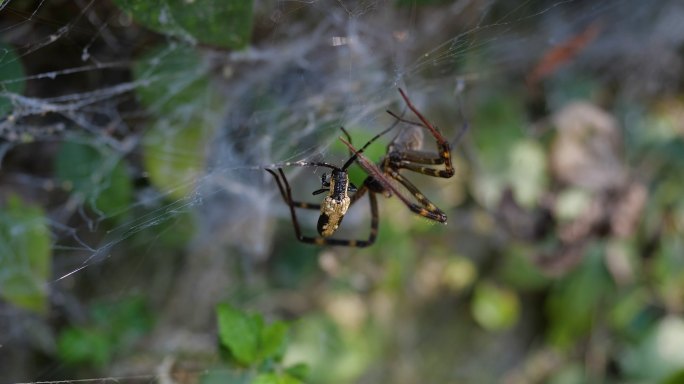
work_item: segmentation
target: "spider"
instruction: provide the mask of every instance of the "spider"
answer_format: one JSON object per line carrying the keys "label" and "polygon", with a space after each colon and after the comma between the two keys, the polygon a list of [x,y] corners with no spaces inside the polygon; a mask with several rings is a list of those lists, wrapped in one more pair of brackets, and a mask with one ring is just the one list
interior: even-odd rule
{"label": "spider", "polygon": [[[405,119],[390,111],[386,111],[395,118],[395,123],[372,138],[358,150],[353,147],[351,137],[345,129],[341,128],[346,138],[339,138],[349,148],[350,158],[340,167],[324,162],[302,162],[284,163],[283,166],[327,167],[332,170],[330,176],[324,173],[321,178],[321,188],[313,192],[313,195],[328,192],[321,205],[293,200],[290,186],[281,168],[274,170],[266,169],[276,180],[280,193],[289,207],[296,237],[301,242],[322,245],[332,245],[358,247],[367,247],[374,243],[377,236],[379,221],[376,194],[382,194],[387,197],[395,195],[412,211],[423,217],[445,224],[447,220],[446,214],[426,198],[417,187],[402,175],[399,171],[403,169],[434,177],[451,178],[455,173],[451,160],[450,144],[441,134],[415,107],[402,89],[398,90],[407,106],[421,122],[416,122]],[[349,207],[367,193],[369,198],[371,214],[370,232],[367,239],[357,240],[331,238],[341,223]],[[417,129],[396,136],[388,145],[386,154],[376,165],[362,155],[363,151],[376,140],[394,128],[400,121]],[[317,225],[318,237],[303,236],[294,208],[321,210]],[[368,175],[359,189],[349,181],[347,168],[356,162]],[[419,150],[422,143],[422,129],[427,129],[436,141],[438,154]],[[417,202],[412,201],[394,186],[390,179],[394,180],[406,188]],[[425,165],[443,165],[443,169],[427,167]]]}

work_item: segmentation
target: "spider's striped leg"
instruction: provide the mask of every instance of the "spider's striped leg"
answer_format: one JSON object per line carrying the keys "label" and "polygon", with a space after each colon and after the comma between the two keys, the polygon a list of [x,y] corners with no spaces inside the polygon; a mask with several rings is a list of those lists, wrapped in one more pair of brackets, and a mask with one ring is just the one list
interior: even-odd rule
{"label": "spider's striped leg", "polygon": [[[437,208],[419,192],[417,188],[402,176],[395,170],[387,167],[385,172],[362,155],[356,152],[358,163],[371,179],[386,191],[392,194],[398,198],[410,209],[414,212],[429,219],[442,223],[446,223],[447,217],[442,211]],[[419,201],[428,203],[430,205],[422,206],[411,201],[388,180],[387,177],[392,177],[406,187]],[[350,143],[343,139],[340,140],[351,149],[356,151]]]}
{"label": "spider's striped leg", "polygon": [[[347,161],[343,166],[342,169],[345,170],[356,160],[357,155],[363,153],[367,147],[368,147],[379,138],[385,134],[393,129],[399,122],[398,120],[394,120],[396,121],[389,127],[377,134],[369,140],[358,150],[353,151],[351,148],[349,149],[350,157]],[[351,137],[344,127],[340,127],[346,137],[347,141],[351,144]]]}
{"label": "spider's striped leg", "polygon": [[[433,136],[437,141],[438,145],[442,143],[447,143],[447,141],[435,127],[422,115],[412,103],[408,97],[400,87],[399,91],[406,104],[411,111],[421,120],[423,126],[429,130]],[[404,121],[404,119],[393,114],[392,115],[401,120]],[[413,123],[409,121],[405,121],[405,122]]]}
{"label": "spider's striped leg", "polygon": [[[438,169],[426,167],[422,165],[417,165],[412,163],[408,161],[402,161],[398,163],[392,163],[392,167],[399,169],[405,169],[422,174],[435,177],[446,178],[450,178],[455,174],[455,170],[449,161],[448,166],[444,169]],[[433,164],[432,162],[427,164]],[[423,163],[417,163],[420,164],[425,164]]]}
{"label": "spider's striped leg", "polygon": [[420,190],[407,179],[397,171],[392,169],[388,169],[386,174],[404,186],[420,204],[417,204],[406,200],[403,196],[399,196],[404,202],[410,210],[429,219],[443,223],[446,223],[447,219],[446,214],[430,201],[425,195],[420,192]]}
{"label": "spider's striped leg", "polygon": [[277,168],[281,174],[285,184],[287,188],[287,193],[282,184],[279,176],[273,171],[269,169],[264,169],[268,172],[273,175],[277,183],[280,193],[284,200],[288,205],[292,205],[299,208],[316,210],[320,210],[320,204],[295,201],[291,200],[291,192],[287,180],[282,172],[282,168]]}
{"label": "spider's striped leg", "polygon": [[[389,157],[391,161],[396,168],[403,168],[424,174],[437,177],[448,178],[452,177],[455,172],[452,164],[450,144],[438,130],[430,124],[428,120],[415,108],[403,91],[399,90],[407,105],[416,116],[421,120],[422,124],[405,119],[397,115],[390,111],[386,111],[398,121],[428,129],[436,141],[438,153],[437,155],[422,151],[412,150],[400,151],[390,149]],[[444,164],[444,170],[438,170],[412,165],[411,162],[422,164],[431,164],[433,165]],[[398,156],[399,160],[395,160]]]}
{"label": "spider's striped leg", "polygon": [[420,172],[422,173],[434,176],[448,178],[452,176],[455,172],[451,159],[451,150],[449,142],[432,126],[425,126],[419,123],[410,121],[402,118],[390,111],[386,111],[396,119],[409,124],[428,128],[432,134],[436,141],[438,154],[434,154],[429,152],[416,150],[398,150],[390,146],[388,155],[391,161],[399,167],[409,169],[418,172],[415,168],[408,167],[409,163],[429,164],[434,165],[445,164],[445,169],[437,175],[430,173]]}
{"label": "spider's striped leg", "polygon": [[[377,236],[379,220],[376,195],[373,193],[369,193],[369,197],[371,212],[371,226],[369,236],[367,240],[353,240],[303,236],[296,214],[295,207],[310,209],[320,209],[320,204],[313,204],[293,201],[290,186],[281,168],[278,168],[279,177],[273,170],[266,169],[276,180],[280,193],[287,204],[289,208],[296,237],[301,242],[319,245],[330,245],[360,247],[366,247],[372,245],[375,241]],[[352,197],[354,202],[359,200],[367,190],[363,188]]]}
{"label": "spider's striped leg", "polygon": [[[445,143],[439,156],[437,156],[433,153],[424,151],[414,150],[397,150],[391,147],[387,158],[392,168],[397,169],[407,169],[419,173],[435,177],[450,178],[455,174],[455,170],[451,162],[451,154],[449,144]],[[426,167],[423,165],[440,165],[445,164],[444,169]]]}

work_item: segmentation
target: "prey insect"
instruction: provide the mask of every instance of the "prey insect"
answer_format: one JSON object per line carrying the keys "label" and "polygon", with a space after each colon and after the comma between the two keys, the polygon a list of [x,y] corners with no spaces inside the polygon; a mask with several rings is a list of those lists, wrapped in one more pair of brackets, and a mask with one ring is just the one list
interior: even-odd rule
{"label": "prey insect", "polygon": [[[350,156],[341,168],[325,162],[299,162],[282,164],[286,166],[324,167],[332,169],[330,176],[322,175],[321,188],[313,192],[314,195],[328,192],[321,205],[293,200],[290,185],[281,167],[275,170],[266,169],[276,180],[280,193],[289,208],[296,237],[299,241],[321,245],[334,245],[358,247],[365,247],[374,243],[377,236],[379,222],[377,202],[377,194],[382,194],[387,197],[396,196],[412,211],[419,215],[441,223],[446,223],[447,215],[436,206],[414,185],[399,172],[403,169],[434,177],[449,178],[455,174],[451,159],[450,144],[442,135],[415,107],[402,89],[398,89],[407,106],[419,120],[419,122],[410,121],[390,111],[387,112],[395,118],[395,123],[372,138],[358,150],[352,145],[350,136],[345,129],[341,128],[346,138],[339,138],[349,149]],[[371,217],[370,232],[367,239],[355,240],[331,238],[340,225],[349,207],[362,198],[368,193]],[[408,134],[399,134],[388,145],[386,154],[376,165],[362,155],[363,151],[376,140],[394,128],[401,121],[414,129]],[[296,208],[320,210],[317,228],[320,237],[303,236],[296,214]],[[350,183],[347,170],[356,162],[367,175],[360,188]],[[437,154],[421,150],[423,130],[427,130],[435,140],[437,148]],[[391,180],[403,186],[413,196],[414,202],[397,188]],[[442,166],[437,168],[429,166]]]}

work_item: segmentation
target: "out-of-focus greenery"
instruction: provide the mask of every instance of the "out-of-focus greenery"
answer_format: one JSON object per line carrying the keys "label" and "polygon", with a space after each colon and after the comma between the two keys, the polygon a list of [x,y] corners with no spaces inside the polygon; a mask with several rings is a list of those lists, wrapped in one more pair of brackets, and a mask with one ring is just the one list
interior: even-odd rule
{"label": "out-of-focus greenery", "polygon": [[128,11],[136,21],[149,28],[167,34],[189,39],[197,40],[204,44],[210,44],[225,48],[244,48],[249,43],[252,27],[252,19],[253,5],[252,1],[242,0],[238,1],[198,0],[189,2],[181,0],[169,0],[150,2],[135,0],[114,0],[116,4],[124,10]]}
{"label": "out-of-focus greenery", "polygon": [[89,208],[105,216],[113,216],[123,221],[123,216],[117,215],[126,210],[132,200],[132,192],[131,179],[127,172],[123,163],[107,148],[97,148],[93,146],[75,141],[63,143],[55,160],[55,174],[65,189],[70,190],[74,197],[81,201]]}
{"label": "out-of-focus greenery", "polygon": [[[24,92],[26,85],[24,79],[25,74],[24,69],[13,47],[3,42],[0,42],[0,65],[2,69],[0,72],[0,81],[8,83],[2,87],[4,91],[18,94],[22,94]],[[0,116],[4,116],[10,112],[12,104],[11,98],[8,96],[0,96]]]}
{"label": "out-of-focus greenery", "polygon": [[[302,383],[306,379],[308,368],[303,364],[296,364],[286,367],[282,365],[282,359],[287,347],[287,337],[288,327],[283,321],[277,321],[266,325],[262,315],[243,312],[227,304],[222,304],[217,307],[218,325],[218,335],[221,346],[227,353],[226,360],[236,366],[248,369],[241,373],[240,382],[256,384],[275,384],[279,383],[290,384]],[[227,375],[234,377],[240,373],[233,370],[221,371],[215,369],[206,373],[202,380],[203,383],[225,380]]]}
{"label": "out-of-focus greenery", "polygon": [[143,336],[149,332],[153,324],[153,315],[149,311],[142,298],[132,297],[115,302],[103,302],[95,303],[90,306],[87,321],[82,324],[74,324],[62,330],[59,334],[57,340],[57,353],[60,359],[72,366],[98,367],[102,368],[111,364],[113,358],[118,357],[130,352]]}
{"label": "out-of-focus greenery", "polygon": [[21,308],[45,314],[48,305],[46,285],[50,275],[51,268],[51,255],[49,231],[46,224],[43,210],[39,207],[24,202],[17,196],[10,196],[6,204],[0,212],[0,271],[0,297]]}

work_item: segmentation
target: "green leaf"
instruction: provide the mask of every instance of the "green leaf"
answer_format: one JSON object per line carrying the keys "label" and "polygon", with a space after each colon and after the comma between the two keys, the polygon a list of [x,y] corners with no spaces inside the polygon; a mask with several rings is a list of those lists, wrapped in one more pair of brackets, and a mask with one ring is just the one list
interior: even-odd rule
{"label": "green leaf", "polygon": [[260,340],[260,354],[262,358],[266,359],[270,358],[279,359],[285,351],[288,326],[283,322],[277,321],[262,328]]}
{"label": "green leaf", "polygon": [[131,0],[113,0],[122,10],[129,12],[135,21],[153,30],[163,33],[175,35],[182,35],[182,29],[171,17],[171,11],[166,1],[153,1]]}
{"label": "green leaf", "polygon": [[514,291],[498,287],[486,282],[482,282],[476,286],[471,305],[471,310],[474,318],[483,328],[494,331],[503,330],[512,327],[518,319],[520,310],[519,299]]}
{"label": "green leaf", "polygon": [[137,22],[149,28],[162,33],[183,37],[203,43],[233,49],[244,48],[249,42],[251,34],[252,24],[253,2],[249,0],[236,0],[232,1],[216,0],[197,0],[193,1],[181,0],[168,0],[151,2],[139,0],[115,0],[116,5],[130,13]]}
{"label": "green leaf", "polygon": [[217,125],[212,116],[222,115],[220,102],[214,89],[210,85],[207,75],[208,68],[202,65],[194,51],[186,47],[181,47],[168,50],[156,50],[139,61],[134,67],[134,78],[148,82],[146,86],[140,87],[137,91],[141,101],[146,107],[157,114],[157,118],[147,131],[143,139],[144,153],[144,164],[153,184],[161,190],[169,193],[172,198],[180,199],[186,197],[194,190],[195,182],[203,172],[205,145]]}
{"label": "green leaf", "polygon": [[173,198],[180,199],[186,197],[194,191],[197,179],[203,174],[205,136],[203,134],[203,123],[199,120],[193,121],[190,125],[182,126],[168,126],[169,121],[160,120],[154,128],[149,130],[143,139],[144,157],[144,165],[152,183],[161,190],[167,193]]}
{"label": "green leaf", "polygon": [[[24,80],[25,74],[21,61],[15,51],[10,45],[0,42],[0,92],[5,92],[23,94],[26,85]],[[12,103],[9,96],[0,96],[0,117],[4,116],[12,111]]]}
{"label": "green leaf", "polygon": [[111,359],[111,350],[109,340],[106,334],[98,330],[86,328],[68,328],[60,333],[57,342],[59,357],[64,361],[71,364],[83,364],[104,367]]}
{"label": "green leaf", "polygon": [[6,207],[0,211],[0,296],[19,307],[44,314],[47,308],[47,280],[50,274],[50,237],[43,212],[39,207],[23,203],[17,196],[10,196]]}
{"label": "green leaf", "polygon": [[213,94],[208,76],[209,68],[200,59],[196,51],[189,47],[180,45],[169,48],[161,48],[152,50],[136,62],[133,69],[133,75],[135,79],[145,83],[136,90],[142,104],[152,111],[158,112],[160,116],[187,115],[196,115],[198,109],[207,107],[208,102]]}
{"label": "green leaf", "polygon": [[219,0],[198,0],[190,2],[186,0],[167,0],[174,18],[185,31],[202,43],[233,49],[239,49],[247,46],[251,35],[253,15],[252,17],[253,4],[252,0],[235,0],[231,1]]}
{"label": "green leaf", "polygon": [[61,181],[72,187],[73,193],[81,194],[83,199],[88,202],[90,208],[107,216],[118,214],[125,210],[132,200],[132,186],[126,170],[119,158],[111,154],[109,150],[75,142],[65,142],[61,146],[56,159],[56,174]]}
{"label": "green leaf", "polygon": [[256,363],[260,357],[260,339],[262,334],[263,322],[262,316],[254,315],[249,315],[232,307],[227,304],[220,304],[217,309],[218,315],[218,330],[220,343],[229,350],[234,358],[241,364],[248,365]]}
{"label": "green leaf", "polygon": [[304,363],[297,363],[290,366],[285,369],[288,375],[299,379],[305,381],[309,375],[310,371],[309,365]]}
{"label": "green leaf", "polygon": [[272,372],[270,373],[263,373],[257,376],[252,382],[252,384],[299,384],[304,383],[296,378],[291,376],[286,373],[276,373]]}

